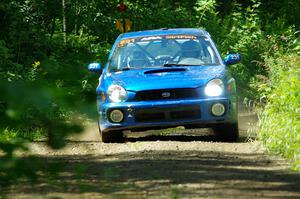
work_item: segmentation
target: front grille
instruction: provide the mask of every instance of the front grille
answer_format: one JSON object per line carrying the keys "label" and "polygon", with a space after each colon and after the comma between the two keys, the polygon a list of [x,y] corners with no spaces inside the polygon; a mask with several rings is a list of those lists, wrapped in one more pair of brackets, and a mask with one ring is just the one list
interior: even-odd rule
{"label": "front grille", "polygon": [[195,89],[189,88],[186,88],[182,89],[168,89],[154,90],[140,91],[136,93],[135,101],[141,101],[160,100],[181,99],[183,99],[194,98],[198,96],[197,90]]}
{"label": "front grille", "polygon": [[200,108],[201,107],[197,106],[193,105],[194,106],[184,106],[172,108],[157,108],[143,109],[139,109],[135,111],[135,122],[161,122],[172,121],[188,119],[196,119],[201,117]]}

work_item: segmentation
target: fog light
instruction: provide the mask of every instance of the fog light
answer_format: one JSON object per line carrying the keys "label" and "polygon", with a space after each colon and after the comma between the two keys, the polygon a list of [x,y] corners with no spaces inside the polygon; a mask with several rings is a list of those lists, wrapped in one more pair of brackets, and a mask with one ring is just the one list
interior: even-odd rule
{"label": "fog light", "polygon": [[214,103],[211,109],[213,115],[216,116],[222,116],[225,112],[225,108],[223,104],[219,103],[215,103],[215,105]]}
{"label": "fog light", "polygon": [[110,120],[115,123],[118,123],[122,121],[124,117],[123,113],[121,112],[123,111],[118,110],[114,110],[110,112]]}

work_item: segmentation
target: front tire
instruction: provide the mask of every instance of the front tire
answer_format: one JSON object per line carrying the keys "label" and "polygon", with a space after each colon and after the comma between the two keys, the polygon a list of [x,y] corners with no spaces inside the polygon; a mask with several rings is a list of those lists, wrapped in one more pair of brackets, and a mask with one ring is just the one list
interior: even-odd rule
{"label": "front tire", "polygon": [[101,132],[100,130],[100,134],[101,140],[103,143],[123,143],[124,141],[123,135],[122,131],[117,131]]}
{"label": "front tire", "polygon": [[98,120],[97,125],[98,123],[98,128],[101,140],[104,143],[123,143],[124,141],[123,132],[121,131],[116,131],[102,132],[100,126],[99,121],[99,117],[98,115]]}
{"label": "front tire", "polygon": [[218,138],[222,141],[229,142],[237,142],[239,138],[239,134],[238,123],[234,123],[232,124],[226,124],[218,125],[218,126],[213,128],[214,132]]}

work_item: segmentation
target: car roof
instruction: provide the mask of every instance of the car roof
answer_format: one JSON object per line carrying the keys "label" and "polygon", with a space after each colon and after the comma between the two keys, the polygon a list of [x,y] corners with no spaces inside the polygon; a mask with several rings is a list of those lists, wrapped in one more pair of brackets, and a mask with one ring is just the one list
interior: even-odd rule
{"label": "car roof", "polygon": [[164,35],[185,34],[189,34],[197,36],[201,36],[205,35],[210,36],[209,33],[204,30],[200,29],[192,28],[179,28],[175,29],[161,28],[163,29],[147,30],[143,31],[131,32],[125,33],[121,35],[120,39],[130,38],[139,37],[151,36]]}

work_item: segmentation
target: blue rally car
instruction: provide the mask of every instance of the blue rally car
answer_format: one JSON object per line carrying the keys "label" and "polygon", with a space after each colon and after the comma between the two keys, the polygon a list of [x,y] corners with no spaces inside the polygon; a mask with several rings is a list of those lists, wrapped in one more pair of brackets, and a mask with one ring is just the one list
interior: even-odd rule
{"label": "blue rally car", "polygon": [[124,130],[137,131],[182,126],[187,129],[196,128],[212,128],[216,135],[224,141],[235,141],[239,138],[237,112],[237,98],[235,81],[228,71],[227,66],[240,61],[240,55],[236,53],[227,55],[223,60],[208,32],[200,29],[159,29],[121,34],[117,39],[110,52],[106,66],[102,70],[101,63],[92,63],[88,65],[89,70],[100,74],[99,84],[96,90],[97,94],[97,109],[99,116],[98,122],[101,136],[103,142],[118,142],[122,141]]}

